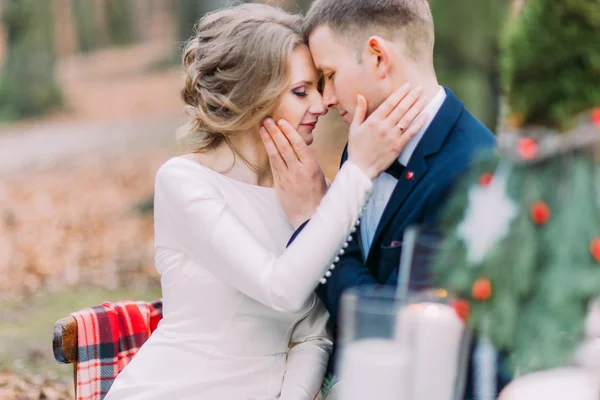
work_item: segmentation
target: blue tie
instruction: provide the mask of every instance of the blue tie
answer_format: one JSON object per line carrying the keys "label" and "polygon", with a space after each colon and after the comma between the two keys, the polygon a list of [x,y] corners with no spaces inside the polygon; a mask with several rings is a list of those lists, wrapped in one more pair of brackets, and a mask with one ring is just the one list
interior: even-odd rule
{"label": "blue tie", "polygon": [[385,170],[385,172],[396,178],[398,180],[400,180],[405,169],[405,167],[399,163],[400,162],[396,159],[389,168]]}

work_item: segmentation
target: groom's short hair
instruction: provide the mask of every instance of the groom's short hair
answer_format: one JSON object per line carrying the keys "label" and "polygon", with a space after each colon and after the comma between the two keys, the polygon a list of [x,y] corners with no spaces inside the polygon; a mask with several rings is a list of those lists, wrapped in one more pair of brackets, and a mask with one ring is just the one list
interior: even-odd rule
{"label": "groom's short hair", "polygon": [[434,35],[433,19],[428,0],[315,0],[309,10],[305,19],[304,30],[306,40],[315,29],[321,26],[327,26],[340,37],[360,43],[371,35],[378,35],[390,40],[401,40],[407,52],[407,56],[416,61],[432,61],[433,57]]}

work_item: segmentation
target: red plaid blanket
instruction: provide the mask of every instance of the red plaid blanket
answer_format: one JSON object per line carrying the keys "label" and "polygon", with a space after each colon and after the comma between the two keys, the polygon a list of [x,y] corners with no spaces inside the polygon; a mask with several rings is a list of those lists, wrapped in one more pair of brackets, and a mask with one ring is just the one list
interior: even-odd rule
{"label": "red plaid blanket", "polygon": [[162,301],[158,300],[150,303],[144,302],[122,301],[115,303],[105,303],[70,314],[77,320],[78,337],[77,391],[76,396],[77,400],[95,400],[104,398],[118,374],[130,361],[157,326],[162,317]]}

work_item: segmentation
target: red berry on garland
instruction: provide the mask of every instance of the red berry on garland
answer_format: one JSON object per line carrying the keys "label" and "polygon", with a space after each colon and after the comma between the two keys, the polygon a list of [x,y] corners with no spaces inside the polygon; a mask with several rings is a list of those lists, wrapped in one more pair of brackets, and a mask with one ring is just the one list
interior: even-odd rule
{"label": "red berry on garland", "polygon": [[492,293],[492,286],[490,280],[486,278],[478,278],[475,282],[472,288],[472,297],[479,301],[487,301],[491,297]]}
{"label": "red berry on garland", "polygon": [[551,210],[546,203],[542,201],[539,201],[534,203],[531,207],[530,211],[532,220],[537,224],[540,225],[546,224],[550,218],[551,214]]}
{"label": "red berry on garland", "polygon": [[481,175],[479,181],[480,186],[488,186],[491,182],[493,178],[493,175],[490,173],[485,173]]}
{"label": "red berry on garland", "polygon": [[599,127],[600,127],[600,107],[596,108],[594,108],[591,113],[591,120],[594,126]]}
{"label": "red berry on garland", "polygon": [[538,146],[535,140],[528,138],[521,138],[518,143],[518,147],[517,150],[518,154],[522,159],[526,160],[530,160],[536,157],[537,153]]}
{"label": "red berry on garland", "polygon": [[590,245],[590,251],[595,260],[599,263],[600,263],[600,237],[596,237],[591,240]]}
{"label": "red berry on garland", "polygon": [[468,320],[470,316],[470,306],[467,300],[461,299],[455,299],[450,302],[450,304],[453,308],[458,316],[460,318],[465,321],[469,321]]}

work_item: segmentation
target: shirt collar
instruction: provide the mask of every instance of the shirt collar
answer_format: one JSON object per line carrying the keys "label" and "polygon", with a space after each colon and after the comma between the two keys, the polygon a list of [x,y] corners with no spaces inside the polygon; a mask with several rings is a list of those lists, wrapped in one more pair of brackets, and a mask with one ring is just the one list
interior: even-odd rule
{"label": "shirt collar", "polygon": [[410,141],[403,150],[398,158],[400,164],[406,167],[418,144],[431,124],[432,121],[444,102],[447,96],[445,90],[440,85],[438,92],[423,110],[421,113],[427,113],[428,117],[424,125],[423,126]]}

